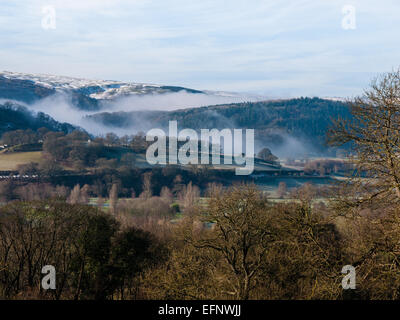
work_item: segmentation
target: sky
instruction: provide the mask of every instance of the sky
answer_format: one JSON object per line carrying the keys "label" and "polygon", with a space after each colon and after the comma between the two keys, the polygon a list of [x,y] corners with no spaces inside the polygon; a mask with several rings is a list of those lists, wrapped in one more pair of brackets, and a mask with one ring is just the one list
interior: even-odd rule
{"label": "sky", "polygon": [[52,74],[93,79],[102,79],[184,86],[202,90],[217,90],[253,93],[273,97],[318,96],[323,97],[351,97],[361,94],[375,75],[400,68],[400,0],[164,0],[1,0],[0,5],[0,70],[5,71]]}

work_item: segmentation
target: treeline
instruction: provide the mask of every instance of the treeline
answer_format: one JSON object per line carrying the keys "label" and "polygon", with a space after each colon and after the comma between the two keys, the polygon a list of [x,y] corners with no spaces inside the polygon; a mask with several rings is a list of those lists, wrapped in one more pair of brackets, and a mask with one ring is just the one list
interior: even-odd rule
{"label": "treeline", "polygon": [[[43,177],[39,175],[36,179],[29,179],[37,181],[6,179],[0,182],[0,201],[6,202],[16,200],[44,200],[60,194],[65,199],[71,190],[77,186],[84,187],[88,193],[88,197],[108,197],[113,187],[117,186],[116,192],[118,197],[125,197],[129,198],[133,195],[139,195],[146,190],[152,195],[161,195],[164,188],[171,189],[175,198],[183,186],[191,182],[204,190],[211,181],[227,184],[231,182],[231,176],[225,176],[226,172],[214,171],[211,172],[206,169],[183,170],[178,167],[172,167],[168,166],[164,168],[156,168],[152,170],[144,170],[124,168],[114,169],[98,169],[91,175],[71,175],[61,172],[57,176],[49,177]],[[53,169],[46,166],[30,164],[21,166],[20,175],[33,175],[44,174]]]}
{"label": "treeline", "polygon": [[[339,299],[396,299],[398,273],[396,267],[385,266],[385,262],[393,261],[389,255],[397,240],[396,225],[387,209],[385,217],[370,214],[353,217],[343,217],[335,208],[313,201],[313,196],[305,190],[299,190],[298,201],[278,204],[271,202],[256,187],[243,185],[224,190],[216,184],[208,186],[209,200],[205,205],[199,197],[199,189],[189,183],[179,194],[179,211],[175,211],[174,198],[170,190],[164,189],[161,196],[152,196],[145,192],[137,198],[121,200],[110,194],[109,210],[104,211],[78,203],[83,199],[78,192],[66,202],[60,199],[42,201],[14,202],[0,208],[0,262],[3,267],[0,271],[0,292],[2,298],[37,299]],[[355,290],[343,290],[341,269],[347,264],[357,268],[357,285]],[[43,290],[41,268],[47,264],[56,267],[56,290]],[[384,243],[378,240],[387,232]]]}
{"label": "treeline", "polygon": [[[114,217],[89,207],[80,205],[70,205],[60,202],[44,202],[14,203],[0,209],[0,259],[2,267],[0,271],[0,290],[2,298],[12,298],[27,299],[37,298],[60,299],[95,299],[100,300],[135,296],[137,288],[136,276],[151,267],[162,262],[169,257],[167,250],[155,237],[148,233],[133,227],[122,227]],[[55,290],[44,291],[41,286],[42,268],[45,264],[55,267],[57,281]]]}
{"label": "treeline", "polygon": [[30,129],[22,130],[24,129],[15,130],[6,132],[1,136],[1,140],[4,145],[11,146],[23,145],[32,144],[37,144],[42,142],[45,136],[50,130],[46,128],[42,127],[34,131]]}
{"label": "treeline", "polygon": [[40,128],[34,132],[32,129],[8,131],[2,135],[2,143],[10,148],[10,151],[29,151],[30,145],[35,145],[44,152],[44,163],[23,165],[19,169],[20,172],[31,171],[35,168],[42,167],[52,169],[45,172],[48,175],[54,176],[61,173],[65,168],[80,171],[85,171],[89,168],[116,168],[124,165],[129,167],[133,167],[135,160],[135,153],[144,152],[147,146],[144,136],[140,134],[129,136],[119,137],[112,133],[107,134],[105,137],[98,137],[94,138],[84,131],[80,130],[75,130],[69,133],[48,130],[47,128]]}
{"label": "treeline", "polygon": [[309,175],[318,175],[341,174],[345,174],[352,171],[350,170],[354,167],[351,162],[344,160],[323,159],[319,160],[306,161],[304,168],[304,172]]}
{"label": "treeline", "polygon": [[61,131],[66,133],[71,132],[77,128],[67,123],[62,123],[58,122],[46,114],[41,112],[35,114],[24,107],[20,105],[9,102],[0,105],[0,135],[7,131],[18,130],[20,129],[25,130],[29,128],[34,131],[40,128],[46,128],[53,131]]}
{"label": "treeline", "polygon": [[[205,209],[199,201],[199,189],[190,184],[181,189],[179,197],[183,217],[176,222],[172,204],[174,200],[172,192],[165,187],[160,198],[144,192],[139,198],[121,201],[111,194],[109,211],[105,213],[81,204],[73,204],[73,198],[78,202],[81,197],[70,198],[68,204],[59,199],[43,201],[13,202],[0,209],[0,257],[3,268],[0,272],[0,289],[3,298],[94,299],[241,299],[307,298],[342,297],[342,292],[338,287],[342,255],[341,240],[335,227],[321,215],[321,211],[312,209],[308,198],[299,205],[273,205],[253,187],[239,187],[224,191],[217,185],[211,185],[209,189],[211,199]],[[45,265],[53,265],[57,273],[57,289],[44,291],[41,287],[41,268]],[[226,215],[227,206],[231,212]]]}

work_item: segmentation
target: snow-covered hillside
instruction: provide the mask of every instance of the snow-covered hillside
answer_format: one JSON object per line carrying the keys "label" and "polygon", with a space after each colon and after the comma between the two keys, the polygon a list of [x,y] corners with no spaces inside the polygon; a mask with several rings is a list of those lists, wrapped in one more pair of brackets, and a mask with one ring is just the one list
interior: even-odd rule
{"label": "snow-covered hillside", "polygon": [[106,130],[102,126],[99,130],[93,129],[97,123],[88,124],[86,116],[101,112],[108,112],[112,113],[155,110],[162,111],[183,109],[230,103],[261,100],[258,96],[217,91],[203,91],[191,89],[185,87],[127,82],[108,80],[92,80],[53,75],[20,73],[4,71],[0,73],[0,102],[13,102],[24,105],[31,110],[48,114],[58,121],[63,122],[68,122],[74,125],[80,126],[92,132],[102,132]]}
{"label": "snow-covered hillside", "polygon": [[[92,80],[53,75],[37,74],[28,74],[5,71],[0,73],[0,76],[10,80],[25,80],[32,81],[35,85],[58,91],[74,91],[85,95],[91,98],[100,100],[113,99],[122,96],[136,95],[157,94],[172,92],[185,91],[192,93],[204,93],[204,92],[187,88],[172,86],[165,86],[153,84],[131,83],[108,80]],[[209,92],[206,94],[214,94]]]}

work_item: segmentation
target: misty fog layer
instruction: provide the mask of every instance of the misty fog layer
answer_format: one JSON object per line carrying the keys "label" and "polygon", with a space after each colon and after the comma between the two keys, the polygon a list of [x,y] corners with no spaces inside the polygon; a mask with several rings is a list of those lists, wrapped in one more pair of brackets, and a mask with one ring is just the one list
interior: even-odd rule
{"label": "misty fog layer", "polygon": [[128,134],[134,134],[138,132],[152,128],[151,124],[147,124],[141,123],[141,128],[138,128],[137,123],[133,123],[132,127],[122,128],[111,128],[102,124],[96,123],[84,117],[95,114],[99,112],[121,112],[144,111],[170,111],[180,109],[197,107],[220,104],[256,100],[255,97],[234,95],[230,96],[199,94],[195,94],[182,91],[174,93],[153,94],[142,96],[139,95],[123,97],[113,100],[101,102],[101,111],[86,111],[80,110],[73,105],[70,97],[66,94],[57,94],[40,100],[32,105],[27,107],[37,112],[43,112],[49,115],[59,122],[67,122],[82,127],[90,133],[97,135],[106,133],[112,131],[119,135]]}
{"label": "misty fog layer", "polygon": [[[31,105],[22,104],[35,112],[43,112],[60,122],[66,122],[81,127],[93,135],[103,135],[109,132],[113,132],[120,136],[135,134],[139,132],[146,132],[153,128],[160,127],[160,125],[155,123],[144,116],[140,116],[140,112],[153,111],[171,111],[180,109],[239,102],[259,100],[254,97],[246,96],[223,96],[200,94],[195,94],[183,91],[175,93],[154,94],[143,96],[130,96],[108,101],[102,101],[100,111],[87,111],[81,110],[73,105],[71,97],[66,94],[60,93],[40,100]],[[289,135],[283,132],[273,132],[280,138],[275,141],[265,141],[262,139],[256,139],[255,153],[267,146],[277,157],[282,158],[301,157],[313,150],[312,146],[303,139]],[[119,127],[106,125],[100,121],[95,121],[89,116],[101,113],[133,112],[131,111],[141,111],[133,117],[126,119],[128,125]],[[210,110],[210,112],[214,112],[219,121],[220,127],[231,129],[237,128],[231,120],[221,116],[214,111]],[[168,135],[168,127],[162,127],[166,132]],[[184,129],[178,123],[179,130]]]}

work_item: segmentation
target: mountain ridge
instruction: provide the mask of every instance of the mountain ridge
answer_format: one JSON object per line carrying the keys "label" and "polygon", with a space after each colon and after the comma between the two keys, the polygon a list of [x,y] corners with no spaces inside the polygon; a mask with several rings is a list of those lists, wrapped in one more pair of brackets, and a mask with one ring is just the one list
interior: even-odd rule
{"label": "mountain ridge", "polygon": [[185,92],[191,94],[199,94],[218,97],[238,97],[239,95],[232,93],[204,90],[199,90],[177,86],[117,81],[113,80],[92,80],[88,79],[42,74],[34,74],[4,71],[0,73],[0,98],[18,101],[30,104],[42,99],[58,93],[71,95],[73,105],[82,110],[91,111],[100,111],[102,108],[102,102],[106,102],[118,99],[124,97],[137,96],[156,95],[170,93]]}

